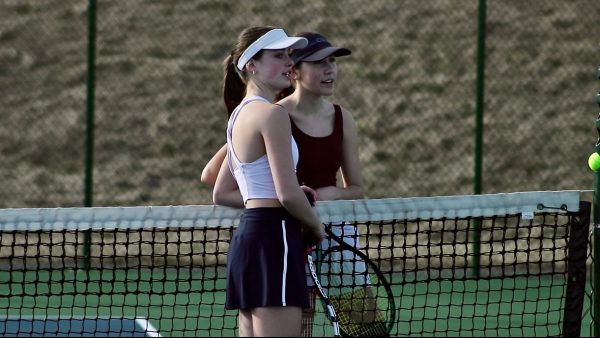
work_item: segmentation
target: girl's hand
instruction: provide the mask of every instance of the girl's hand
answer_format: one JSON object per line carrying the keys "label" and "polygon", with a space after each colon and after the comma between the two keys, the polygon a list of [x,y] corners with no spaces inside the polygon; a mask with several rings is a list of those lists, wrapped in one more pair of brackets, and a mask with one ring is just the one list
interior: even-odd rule
{"label": "girl's hand", "polygon": [[310,205],[314,207],[315,206],[315,202],[318,198],[318,195],[316,191],[308,186],[302,185],[301,188],[305,194],[308,200]]}

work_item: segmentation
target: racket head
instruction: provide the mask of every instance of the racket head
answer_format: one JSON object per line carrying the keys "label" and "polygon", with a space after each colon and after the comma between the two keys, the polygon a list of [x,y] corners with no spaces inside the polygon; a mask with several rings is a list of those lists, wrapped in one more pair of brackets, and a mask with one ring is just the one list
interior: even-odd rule
{"label": "racket head", "polygon": [[347,336],[383,337],[388,336],[395,322],[395,304],[390,284],[378,267],[367,255],[354,247],[344,242],[334,234],[328,231],[328,235],[337,243],[321,253],[318,260],[317,275],[323,289],[327,293],[330,303],[335,309],[337,318],[342,335]]}

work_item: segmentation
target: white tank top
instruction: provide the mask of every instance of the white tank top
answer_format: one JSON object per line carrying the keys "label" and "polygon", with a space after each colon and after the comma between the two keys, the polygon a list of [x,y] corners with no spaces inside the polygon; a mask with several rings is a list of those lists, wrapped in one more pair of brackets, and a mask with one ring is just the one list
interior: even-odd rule
{"label": "white tank top", "polygon": [[[253,96],[241,102],[233,111],[228,122],[227,131],[227,142],[229,163],[229,167],[236,180],[245,204],[248,199],[255,199],[259,198],[270,199],[277,199],[277,196],[270,166],[266,154],[254,161],[249,163],[241,162],[237,157],[233,148],[232,137],[233,126],[241,109],[250,102],[259,100],[269,103],[265,98],[258,96]],[[297,144],[292,136],[291,139],[292,154],[295,168],[297,165],[299,156]]]}

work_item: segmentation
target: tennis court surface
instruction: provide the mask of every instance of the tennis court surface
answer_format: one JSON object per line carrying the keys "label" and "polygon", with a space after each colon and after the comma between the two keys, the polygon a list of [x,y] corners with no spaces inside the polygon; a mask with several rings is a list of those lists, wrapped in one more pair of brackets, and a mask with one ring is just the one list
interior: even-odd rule
{"label": "tennis court surface", "polygon": [[[579,190],[478,195],[398,198],[319,202],[316,207],[323,222],[353,224],[359,229],[362,250],[375,262],[392,285],[396,314],[391,336],[585,336],[592,310],[589,273],[590,202],[581,201]],[[225,268],[229,240],[239,222],[240,210],[210,205],[18,209],[0,209],[0,336],[29,335],[60,336],[233,336],[237,334],[237,312],[224,310]],[[313,326],[313,336],[331,336],[331,326],[320,312]]]}
{"label": "tennis court surface", "polygon": [[8,317],[0,318],[0,331],[3,337],[91,337],[95,336],[112,337],[161,337],[155,328],[144,318],[75,318],[41,317]]}

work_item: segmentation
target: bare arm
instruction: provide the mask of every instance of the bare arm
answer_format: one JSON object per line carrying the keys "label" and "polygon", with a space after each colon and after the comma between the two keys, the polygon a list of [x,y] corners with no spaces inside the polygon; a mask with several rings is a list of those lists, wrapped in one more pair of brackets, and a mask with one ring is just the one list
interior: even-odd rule
{"label": "bare arm", "polygon": [[264,140],[266,152],[268,157],[278,198],[281,203],[288,211],[293,216],[299,220],[319,239],[324,238],[324,229],[317,214],[311,207],[303,191],[298,184],[292,157],[291,146],[291,127],[288,114],[281,107],[275,106],[269,112],[265,114],[265,120],[260,125],[261,133]]}
{"label": "bare arm", "polygon": [[218,174],[216,178],[215,186],[213,190],[213,200],[214,204],[223,205],[238,208],[244,208],[244,203],[236,181],[229,168],[228,162],[226,159],[227,153],[226,151],[225,160],[221,161],[221,166]]}
{"label": "bare arm", "polygon": [[343,182],[343,187],[330,186],[317,189],[318,200],[335,200],[342,199],[346,200],[353,199],[360,199],[364,198],[364,189],[360,162],[358,154],[358,145],[357,130],[355,122],[351,114],[343,108],[343,132],[344,136],[343,141],[343,151],[341,171]]}
{"label": "bare arm", "polygon": [[206,165],[203,170],[201,175],[200,182],[205,185],[214,186],[216,182],[221,166],[225,159],[227,154],[227,145],[225,144],[216,152]]}

